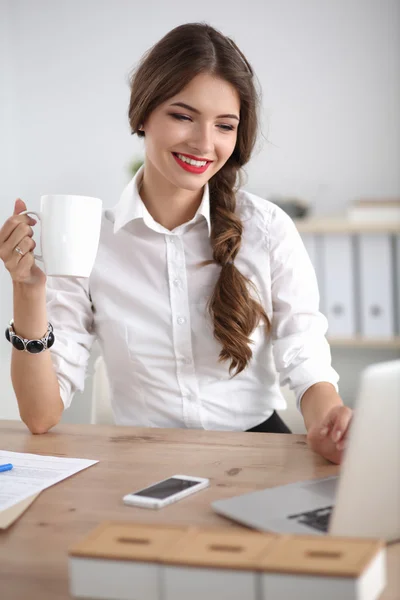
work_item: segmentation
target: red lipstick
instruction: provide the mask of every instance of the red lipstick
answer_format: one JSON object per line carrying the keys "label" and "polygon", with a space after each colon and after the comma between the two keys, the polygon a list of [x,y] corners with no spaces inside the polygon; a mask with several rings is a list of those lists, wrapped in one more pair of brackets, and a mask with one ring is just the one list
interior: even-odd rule
{"label": "red lipstick", "polygon": [[[176,153],[172,153],[174,158],[178,165],[182,167],[185,171],[190,172],[196,174],[201,174],[205,172],[208,168],[212,161],[207,161],[205,165],[200,167],[195,166],[185,162],[180,159]],[[208,160],[206,159],[200,159],[191,155],[183,154],[181,155],[197,161]]]}

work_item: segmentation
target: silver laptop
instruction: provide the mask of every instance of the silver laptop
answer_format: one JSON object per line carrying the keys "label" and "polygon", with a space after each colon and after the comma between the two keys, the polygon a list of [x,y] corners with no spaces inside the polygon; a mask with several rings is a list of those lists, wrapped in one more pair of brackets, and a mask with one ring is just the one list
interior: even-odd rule
{"label": "silver laptop", "polygon": [[347,448],[341,468],[340,476],[295,483],[254,492],[227,499],[215,501],[211,506],[217,513],[245,525],[259,530],[285,533],[347,536],[364,537],[375,537],[393,541],[400,539],[400,359],[370,366],[363,371]]}

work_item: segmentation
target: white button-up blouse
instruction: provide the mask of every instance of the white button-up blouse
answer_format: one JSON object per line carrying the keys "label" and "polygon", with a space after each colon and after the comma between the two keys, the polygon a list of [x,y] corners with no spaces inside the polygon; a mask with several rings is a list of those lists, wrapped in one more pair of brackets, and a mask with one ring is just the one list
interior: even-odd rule
{"label": "white button-up blouse", "polygon": [[205,188],[201,204],[193,219],[171,231],[154,221],[141,200],[137,186],[142,169],[126,187],[119,202],[113,209],[104,211],[99,248],[93,270],[89,279],[48,277],[47,304],[48,318],[54,326],[56,341],[51,351],[64,405],[68,407],[75,391],[83,390],[88,359],[93,341],[98,338],[110,381],[112,406],[117,424],[142,426],[199,428],[211,430],[247,430],[268,418],[274,410],[286,406],[278,385],[289,384],[299,403],[304,392],[313,384],[323,381],[331,382],[337,388],[338,375],[331,366],[330,348],[326,339],[327,320],[319,311],[319,295],[315,273],[301,239],[292,220],[274,204],[242,190],[237,193],[237,211],[243,223],[242,245],[235,261],[236,267],[257,286],[258,293],[272,326],[270,332],[262,321],[251,334],[253,356],[248,367],[232,379],[229,374],[229,362],[217,362],[221,347],[213,336],[213,324],[205,307],[218,278],[220,267],[215,264],[200,266],[203,260],[211,260],[209,190]]}

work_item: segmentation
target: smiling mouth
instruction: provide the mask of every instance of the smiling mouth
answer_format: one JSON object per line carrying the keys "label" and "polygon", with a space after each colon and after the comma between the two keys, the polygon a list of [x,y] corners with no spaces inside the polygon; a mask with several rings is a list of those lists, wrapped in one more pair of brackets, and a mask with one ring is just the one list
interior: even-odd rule
{"label": "smiling mouth", "polygon": [[180,166],[185,170],[192,173],[199,174],[204,173],[212,162],[206,159],[199,159],[186,155],[179,153],[171,152],[176,162]]}

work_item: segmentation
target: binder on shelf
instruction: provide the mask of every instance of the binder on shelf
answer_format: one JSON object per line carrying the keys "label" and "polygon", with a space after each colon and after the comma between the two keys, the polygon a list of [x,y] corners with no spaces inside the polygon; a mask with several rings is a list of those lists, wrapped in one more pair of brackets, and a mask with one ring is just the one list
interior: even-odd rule
{"label": "binder on shelf", "polygon": [[356,334],[354,268],[353,237],[348,234],[327,234],[323,236],[321,252],[321,273],[324,296],[324,312],[329,322],[328,337],[351,338]]}
{"label": "binder on shelf", "polygon": [[359,296],[360,308],[360,332],[363,337],[370,338],[383,338],[390,339],[395,335],[394,324],[394,262],[392,238],[389,234],[360,234],[358,238],[358,253],[360,292]]}

